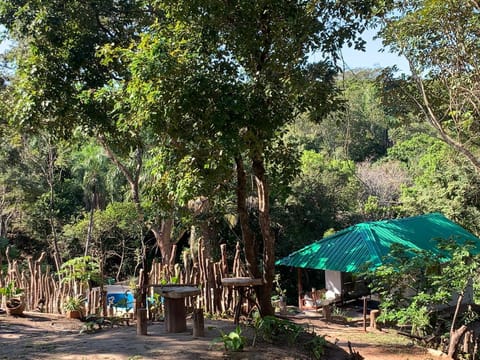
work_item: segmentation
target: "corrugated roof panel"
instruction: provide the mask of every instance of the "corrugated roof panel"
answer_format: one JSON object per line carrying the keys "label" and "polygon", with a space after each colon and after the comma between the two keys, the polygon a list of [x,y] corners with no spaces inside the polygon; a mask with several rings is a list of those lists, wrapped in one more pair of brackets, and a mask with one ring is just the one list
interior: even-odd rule
{"label": "corrugated roof panel", "polygon": [[401,244],[409,249],[437,251],[435,239],[447,239],[452,238],[460,244],[470,240],[477,244],[476,252],[480,252],[480,240],[457,224],[438,213],[413,217],[362,223],[345,229],[305,247],[276,262],[277,265],[282,265],[305,268],[351,272],[358,272],[367,264],[376,267],[382,263],[382,259],[388,254],[393,244]]}

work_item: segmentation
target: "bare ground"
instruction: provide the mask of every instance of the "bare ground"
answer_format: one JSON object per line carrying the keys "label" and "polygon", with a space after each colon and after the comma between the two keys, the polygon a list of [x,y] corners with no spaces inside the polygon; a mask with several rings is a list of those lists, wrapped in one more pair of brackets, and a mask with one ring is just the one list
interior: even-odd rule
{"label": "bare ground", "polygon": [[[192,338],[191,321],[187,322],[188,332],[174,334],[166,333],[162,322],[148,325],[148,336],[137,336],[135,325],[105,328],[93,334],[79,333],[84,323],[78,320],[67,319],[59,314],[26,313],[21,317],[0,315],[0,359],[37,359],[140,360],[159,359],[174,360],[193,359],[197,360],[206,359],[309,359],[307,355],[303,354],[297,349],[286,344],[276,346],[263,342],[257,342],[256,347],[248,346],[243,352],[225,355],[221,344],[213,345],[213,339],[219,336],[220,331],[229,332],[235,328],[231,320],[205,320],[205,338]],[[331,343],[324,359],[339,360],[348,358],[348,341],[367,360],[435,360],[440,358],[427,353],[425,349],[415,347],[391,332],[368,331],[366,334],[361,326],[326,323],[320,319],[304,317],[293,319],[299,323],[308,324],[317,334],[324,335]],[[252,330],[245,328],[245,334],[249,339],[249,346],[253,335]]]}

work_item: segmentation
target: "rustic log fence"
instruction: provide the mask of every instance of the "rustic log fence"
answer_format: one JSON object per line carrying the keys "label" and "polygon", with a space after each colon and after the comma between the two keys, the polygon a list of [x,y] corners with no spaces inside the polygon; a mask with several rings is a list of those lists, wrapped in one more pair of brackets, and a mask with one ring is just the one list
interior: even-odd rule
{"label": "rustic log fence", "polygon": [[[43,252],[36,261],[31,257],[26,258],[27,268],[20,268],[17,260],[10,260],[7,249],[7,273],[0,272],[0,287],[4,287],[13,282],[16,288],[24,290],[22,296],[27,310],[34,310],[38,308],[45,312],[56,313],[60,313],[63,299],[68,295],[71,284],[63,283],[59,282],[55,274],[51,271],[51,267],[47,265],[41,265],[47,255]],[[6,297],[2,297],[2,307],[5,307]]]}
{"label": "rustic log fence", "polygon": [[186,300],[188,308],[201,308],[207,313],[220,315],[221,314],[232,313],[238,295],[230,288],[222,286],[221,279],[227,277],[232,276],[236,277],[245,276],[245,268],[240,261],[240,245],[237,243],[236,252],[232,267],[232,272],[229,272],[227,257],[226,244],[221,244],[220,249],[221,258],[218,262],[214,262],[204,254],[205,248],[200,243],[198,254],[196,259],[192,259],[187,253],[183,253],[183,265],[175,264],[173,267],[168,265],[163,265],[157,262],[153,263],[149,278],[152,284],[160,284],[174,279],[180,284],[187,284],[200,285],[202,294],[194,299],[190,298]]}
{"label": "rustic log fence", "polygon": [[[191,252],[183,252],[182,257],[182,264],[166,265],[154,260],[149,275],[150,284],[162,284],[171,283],[196,285],[201,288],[201,295],[185,299],[188,310],[201,309],[206,313],[217,315],[232,314],[239,295],[230,287],[224,287],[221,282],[222,278],[246,276],[245,267],[241,261],[241,246],[237,243],[234,259],[230,270],[227,259],[227,251],[225,243],[220,246],[220,260],[214,263],[205,252],[205,247],[200,240],[197,254],[192,256]],[[62,306],[67,297],[76,294],[88,294],[88,314],[101,312],[106,315],[107,307],[105,295],[97,288],[89,292],[83,287],[86,285],[73,281],[60,281],[57,275],[49,265],[44,264],[46,254],[42,253],[36,260],[31,257],[27,257],[26,266],[21,267],[17,260],[11,260],[7,253],[8,268],[6,273],[0,272],[0,287],[4,287],[10,282],[14,282],[17,288],[23,289],[23,297],[27,311],[39,310],[50,313],[62,313]],[[6,297],[2,297],[1,307],[5,308]]]}

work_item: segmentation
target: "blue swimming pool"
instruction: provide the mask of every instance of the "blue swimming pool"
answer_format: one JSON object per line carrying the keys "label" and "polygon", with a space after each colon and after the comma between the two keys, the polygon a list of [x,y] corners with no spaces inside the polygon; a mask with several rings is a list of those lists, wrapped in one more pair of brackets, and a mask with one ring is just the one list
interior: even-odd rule
{"label": "blue swimming pool", "polygon": [[134,297],[129,287],[121,285],[106,285],[107,297],[107,303],[110,307],[111,304],[114,308],[125,310],[129,310],[133,308],[134,304]]}

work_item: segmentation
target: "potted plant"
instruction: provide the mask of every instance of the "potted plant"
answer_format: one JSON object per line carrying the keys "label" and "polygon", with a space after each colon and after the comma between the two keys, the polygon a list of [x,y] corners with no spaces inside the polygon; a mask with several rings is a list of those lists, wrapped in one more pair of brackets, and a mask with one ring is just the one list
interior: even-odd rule
{"label": "potted plant", "polygon": [[70,296],[63,305],[63,309],[64,309],[68,318],[74,318],[81,319],[83,314],[84,304],[86,300],[84,297],[80,296]]}
{"label": "potted plant", "polygon": [[0,288],[0,295],[4,295],[7,299],[6,304],[6,311],[8,315],[22,315],[25,308],[25,303],[21,297],[23,294],[23,289],[17,288],[15,282],[16,281],[11,281],[4,287]]}

